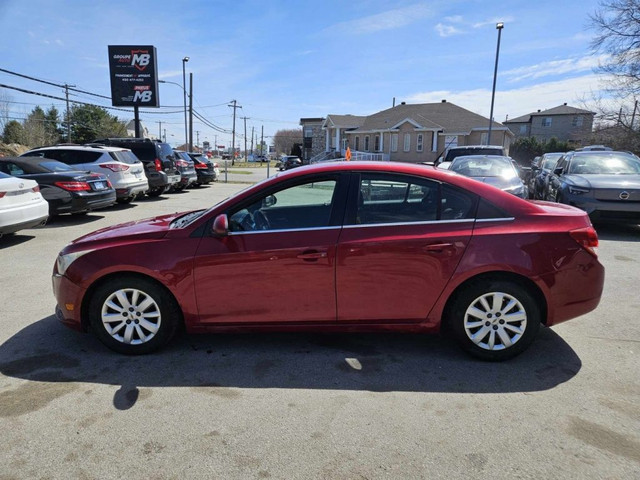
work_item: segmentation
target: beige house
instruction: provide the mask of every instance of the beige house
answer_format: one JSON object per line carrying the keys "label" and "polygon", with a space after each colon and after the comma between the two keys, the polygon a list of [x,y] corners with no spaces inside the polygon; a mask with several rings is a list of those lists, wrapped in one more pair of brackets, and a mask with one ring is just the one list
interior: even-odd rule
{"label": "beige house", "polygon": [[[347,146],[352,151],[352,159],[388,160],[411,162],[432,162],[442,155],[446,148],[452,146],[487,144],[489,131],[489,119],[443,100],[439,103],[425,104],[410,104],[402,103],[389,109],[367,116],[341,115],[327,115],[322,127],[325,133],[325,155],[343,156]],[[514,134],[502,124],[493,121],[491,129],[491,144],[504,146],[508,150]]]}
{"label": "beige house", "polygon": [[542,142],[548,141],[554,137],[558,140],[571,142],[577,145],[588,144],[592,134],[593,122],[595,113],[590,111],[569,106],[565,104],[546,110],[542,110],[519,117],[507,120],[503,123],[515,134],[515,138],[532,137]]}

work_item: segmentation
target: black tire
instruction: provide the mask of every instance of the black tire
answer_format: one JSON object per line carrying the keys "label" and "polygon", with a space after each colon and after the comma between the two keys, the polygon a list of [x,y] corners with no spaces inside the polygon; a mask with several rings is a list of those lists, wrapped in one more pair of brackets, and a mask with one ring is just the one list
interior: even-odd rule
{"label": "black tire", "polygon": [[[510,281],[489,279],[472,283],[457,295],[452,306],[448,320],[452,331],[462,348],[474,356],[483,360],[496,361],[506,360],[519,354],[529,347],[538,332],[541,321],[541,313],[536,301],[527,289]],[[510,315],[510,320],[505,318]]]}
{"label": "black tire", "polygon": [[117,198],[116,202],[119,204],[128,204],[132,202],[134,198],[135,197],[131,196],[129,197],[121,198]]}
{"label": "black tire", "polygon": [[150,197],[157,197],[164,193],[165,192],[165,188],[161,187],[153,189],[152,189],[147,192],[147,195]]}
{"label": "black tire", "polygon": [[[162,347],[172,338],[181,319],[181,312],[175,300],[167,291],[150,279],[127,275],[108,280],[94,291],[89,301],[89,322],[91,329],[100,341],[109,348],[117,352],[129,355],[137,355],[150,353]],[[112,321],[103,321],[103,315],[113,317]]]}

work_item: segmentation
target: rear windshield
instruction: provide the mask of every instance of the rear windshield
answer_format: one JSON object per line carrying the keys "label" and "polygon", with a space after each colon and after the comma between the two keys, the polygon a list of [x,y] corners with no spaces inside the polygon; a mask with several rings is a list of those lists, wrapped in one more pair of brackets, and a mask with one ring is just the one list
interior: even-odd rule
{"label": "rear windshield", "polygon": [[173,157],[173,150],[169,144],[163,143],[159,143],[157,144],[158,146],[160,151],[160,155],[162,160],[167,159],[167,157]]}
{"label": "rear windshield", "polygon": [[39,162],[39,166],[43,169],[50,172],[59,172],[74,171],[75,169],[64,163],[52,160],[47,161]]}
{"label": "rear windshield", "polygon": [[154,146],[150,143],[144,143],[146,144],[133,145],[127,146],[135,155],[138,159],[147,161],[151,161],[155,160],[156,156]]}
{"label": "rear windshield", "polygon": [[120,162],[128,164],[134,164],[140,161],[133,152],[128,150],[109,152],[111,157]]}
{"label": "rear windshield", "polygon": [[453,149],[449,150],[446,155],[445,161],[452,161],[454,158],[462,156],[479,155],[503,155],[504,153],[502,148],[475,148]]}

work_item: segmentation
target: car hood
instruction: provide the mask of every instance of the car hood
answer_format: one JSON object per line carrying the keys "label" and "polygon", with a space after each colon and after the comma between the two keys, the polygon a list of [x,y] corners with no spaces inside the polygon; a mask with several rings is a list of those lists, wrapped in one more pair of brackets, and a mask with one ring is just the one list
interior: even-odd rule
{"label": "car hood", "polygon": [[571,175],[566,175],[564,178],[566,182],[576,186],[587,188],[618,189],[618,188],[635,189],[640,189],[640,175],[610,175],[602,174],[580,175],[575,174]]}
{"label": "car hood", "polygon": [[170,223],[176,218],[184,214],[182,212],[129,222],[104,228],[85,235],[71,242],[70,246],[76,247],[80,246],[85,247],[89,244],[98,244],[104,242],[112,242],[116,240],[119,242],[128,242],[136,240],[149,239],[158,239],[164,237],[169,229]]}

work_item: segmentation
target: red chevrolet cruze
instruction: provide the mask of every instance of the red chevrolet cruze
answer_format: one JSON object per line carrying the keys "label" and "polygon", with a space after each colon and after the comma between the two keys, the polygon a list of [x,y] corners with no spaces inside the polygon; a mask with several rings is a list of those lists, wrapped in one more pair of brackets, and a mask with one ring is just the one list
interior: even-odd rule
{"label": "red chevrolet cruze", "polygon": [[[59,320],[74,329],[91,329],[108,348],[127,354],[150,353],[167,343],[182,323],[188,332],[278,330],[435,332],[449,330],[467,351],[483,359],[502,360],[518,354],[530,345],[541,323],[549,327],[596,309],[603,289],[604,269],[596,258],[597,235],[585,213],[571,206],[522,200],[489,185],[447,171],[421,165],[383,162],[336,162],[295,169],[259,183],[206,210],[162,216],[102,229],[75,240],[60,252],[52,274]],[[284,284],[290,294],[282,298]]]}

